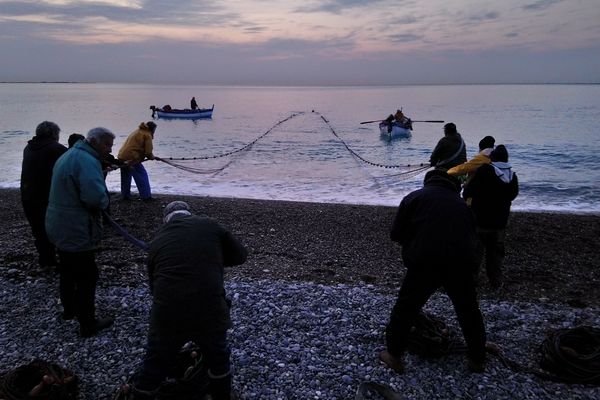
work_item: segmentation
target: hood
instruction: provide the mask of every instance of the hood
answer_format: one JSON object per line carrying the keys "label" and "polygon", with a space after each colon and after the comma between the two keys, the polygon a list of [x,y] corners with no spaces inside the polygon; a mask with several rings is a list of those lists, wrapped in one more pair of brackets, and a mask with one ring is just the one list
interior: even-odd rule
{"label": "hood", "polygon": [[36,151],[53,144],[58,142],[52,138],[50,137],[43,137],[35,136],[30,140],[28,141],[28,145],[30,150]]}
{"label": "hood", "polygon": [[490,164],[494,167],[494,168],[496,175],[505,183],[510,183],[513,178],[513,173],[511,170],[511,166],[509,163],[505,162],[499,162],[497,161]]}
{"label": "hood", "polygon": [[486,148],[482,150],[481,150],[479,154],[486,156],[489,158],[491,153],[493,150],[493,148]]}

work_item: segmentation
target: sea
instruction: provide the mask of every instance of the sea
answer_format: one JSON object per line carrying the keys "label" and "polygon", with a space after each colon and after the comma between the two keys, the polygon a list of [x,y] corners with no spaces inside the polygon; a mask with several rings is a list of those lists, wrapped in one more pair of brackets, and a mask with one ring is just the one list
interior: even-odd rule
{"label": "sea", "polygon": [[[66,144],[70,133],[85,133],[92,128],[102,125],[116,134],[113,153],[117,154],[126,137],[142,122],[153,120],[149,107],[169,104],[174,108],[187,108],[193,95],[202,109],[214,106],[213,118],[202,120],[177,120],[153,119],[158,124],[154,141],[154,154],[171,162],[149,161],[145,163],[154,193],[262,199],[397,206],[405,195],[421,186],[425,170],[419,167],[428,163],[431,152],[443,134],[443,123],[417,121],[437,121],[454,122],[465,141],[469,158],[477,153],[479,140],[488,134],[507,147],[511,164],[519,179],[520,191],[512,210],[587,213],[600,213],[600,85],[422,85],[334,87],[269,87],[86,83],[1,83],[0,93],[0,188],[17,188],[19,184],[23,148],[34,135],[37,124],[45,120],[53,121],[61,127],[60,143]],[[383,119],[398,109],[415,121],[411,138],[391,138],[380,134],[377,123],[360,123]],[[111,172],[106,180],[109,190],[119,192],[119,172]]]}

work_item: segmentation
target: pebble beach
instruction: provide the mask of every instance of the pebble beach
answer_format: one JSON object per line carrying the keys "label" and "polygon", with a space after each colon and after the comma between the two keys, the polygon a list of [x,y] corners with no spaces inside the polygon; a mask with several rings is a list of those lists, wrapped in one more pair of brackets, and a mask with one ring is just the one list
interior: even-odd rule
{"label": "pebble beach", "polygon": [[[384,329],[404,274],[399,247],[388,238],[395,207],[347,205],[165,195],[158,195],[154,202],[122,202],[112,193],[111,212],[117,223],[138,239],[149,241],[160,225],[163,206],[174,200],[186,200],[195,212],[216,218],[242,240],[250,252],[246,264],[226,270],[226,289],[232,301],[233,328],[230,332],[235,389],[246,399],[353,399],[360,382],[373,381],[390,387],[406,399],[453,398],[492,399],[600,399],[600,387],[549,382],[527,373],[510,370],[495,358],[490,357],[485,374],[470,374],[463,355],[454,355],[431,361],[408,354],[406,372],[400,376],[379,362],[376,355],[384,346]],[[59,320],[58,273],[38,267],[32,238],[15,189],[0,189],[0,210],[2,217],[0,261],[0,365],[3,372],[39,357],[73,370],[81,378],[79,399],[110,399],[118,385],[129,377],[143,357],[150,303],[143,253],[108,227],[97,260],[101,274],[96,298],[98,313],[115,315],[115,327],[84,340],[77,336],[77,323]],[[489,339],[500,346],[504,356],[530,368],[539,368],[538,348],[548,330],[586,325],[600,326],[600,273],[596,256],[600,250],[600,215],[589,214],[517,213],[512,213],[507,233],[506,283],[500,291],[490,289],[483,274],[479,282],[480,302]],[[442,293],[435,293],[424,310],[443,319],[462,338],[449,299]]]}

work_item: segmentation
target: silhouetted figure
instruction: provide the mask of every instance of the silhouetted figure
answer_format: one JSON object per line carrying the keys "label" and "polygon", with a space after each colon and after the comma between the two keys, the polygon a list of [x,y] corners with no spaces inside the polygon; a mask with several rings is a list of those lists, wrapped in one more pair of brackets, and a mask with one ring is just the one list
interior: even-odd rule
{"label": "silhouetted figure", "polygon": [[208,368],[211,399],[216,400],[229,400],[231,391],[230,352],[225,332],[231,326],[229,301],[225,298],[223,267],[242,264],[246,261],[247,251],[235,237],[215,220],[208,217],[191,215],[188,203],[176,201],[167,205],[163,212],[164,224],[150,244],[148,263],[148,272],[153,300],[150,317],[147,351],[141,369],[134,382],[134,386],[140,394],[135,397],[145,399],[144,392],[149,393],[156,389],[165,378],[175,376],[176,358],[180,348],[189,341],[193,341],[201,350],[203,360]]}
{"label": "silhouetted figure", "polygon": [[407,337],[422,307],[436,290],[443,287],[452,302],[468,348],[469,368],[476,373],[485,369],[485,350],[486,336],[482,316],[479,308],[473,275],[475,254],[475,227],[472,213],[459,194],[460,182],[439,169],[427,173],[424,180],[424,187],[407,195],[400,204],[391,231],[391,239],[402,245],[402,258],[407,270],[386,330],[387,350],[380,352],[380,359],[397,372],[404,372],[403,355],[407,346]]}
{"label": "silhouetted figure", "polygon": [[491,288],[500,288],[503,282],[502,273],[505,250],[505,229],[509,218],[511,203],[517,196],[519,191],[517,175],[512,170],[511,166],[508,162],[508,153],[504,145],[498,145],[490,154],[491,163],[483,165],[477,170],[472,178],[464,188],[463,197],[471,199],[471,207],[474,213],[477,227],[477,235],[479,239],[478,257],[481,262],[485,252],[485,263],[488,278]]}
{"label": "silhouetted figure", "polygon": [[438,142],[430,157],[430,165],[438,169],[447,170],[453,167],[461,164],[467,161],[466,154],[466,147],[464,141],[458,132],[454,123],[447,123],[444,127],[444,137],[438,141]]}
{"label": "silhouetted figure", "polygon": [[198,109],[198,107],[195,97],[192,97],[191,102],[191,109],[194,110]]}
{"label": "silhouetted figure", "polygon": [[49,121],[44,121],[37,126],[35,136],[28,143],[24,149],[20,185],[21,201],[27,219],[30,225],[35,240],[34,243],[38,253],[38,261],[41,267],[57,265],[55,246],[49,241],[45,227],[45,220],[54,165],[59,157],[67,151],[66,147],[58,142],[59,140],[60,129],[58,125]]}
{"label": "silhouetted figure", "polygon": [[85,140],[85,136],[82,135],[77,133],[74,133],[70,135],[68,139],[68,148],[72,148],[78,140]]}

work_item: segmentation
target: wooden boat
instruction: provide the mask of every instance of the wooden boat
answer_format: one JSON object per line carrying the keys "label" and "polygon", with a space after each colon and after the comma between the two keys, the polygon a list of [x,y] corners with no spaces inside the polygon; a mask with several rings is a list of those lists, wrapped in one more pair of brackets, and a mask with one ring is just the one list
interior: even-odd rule
{"label": "wooden boat", "polygon": [[212,114],[214,109],[214,103],[210,109],[173,109],[169,106],[165,106],[161,108],[153,106],[149,106],[152,111],[152,117],[164,118],[173,119],[199,119],[212,118]]}
{"label": "wooden boat", "polygon": [[412,135],[412,126],[404,124],[404,126],[402,126],[396,122],[392,123],[391,126],[385,121],[379,124],[379,127],[381,135],[389,136],[391,138],[410,138]]}

